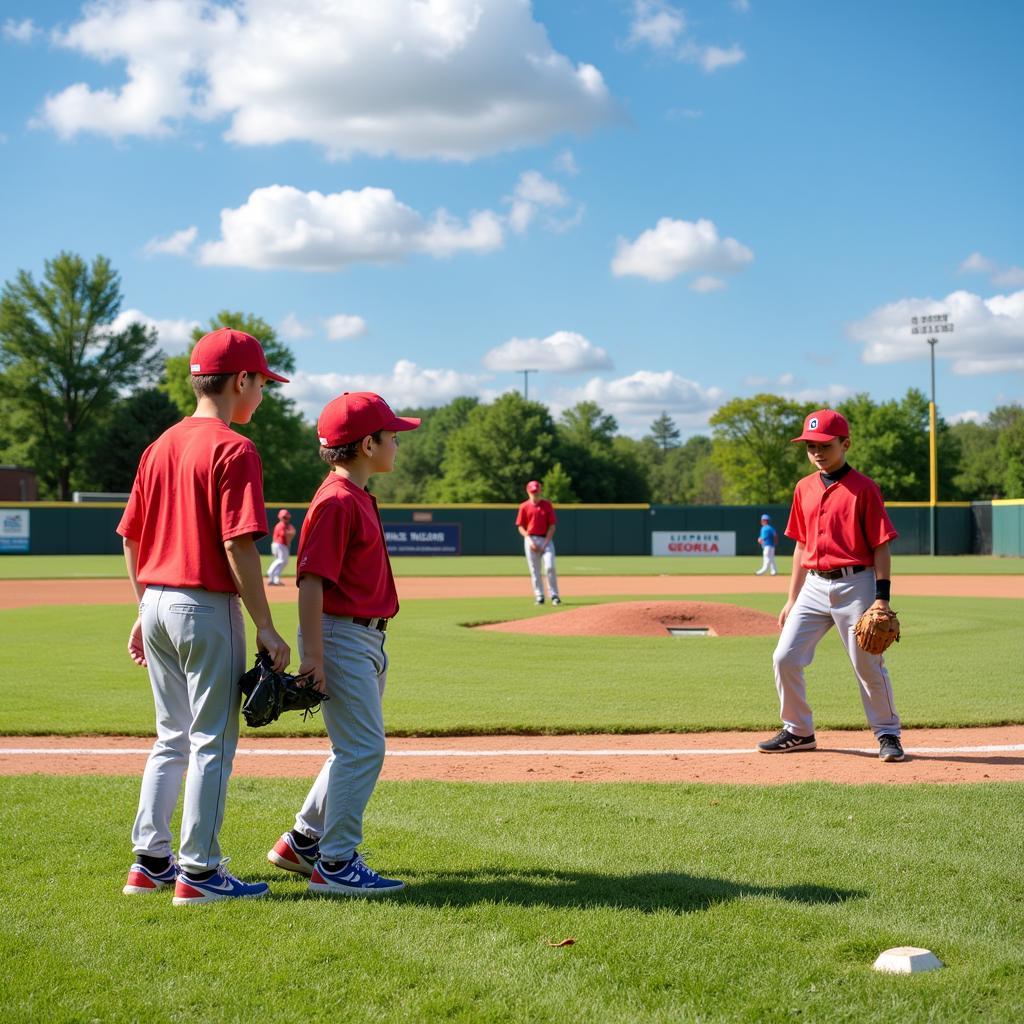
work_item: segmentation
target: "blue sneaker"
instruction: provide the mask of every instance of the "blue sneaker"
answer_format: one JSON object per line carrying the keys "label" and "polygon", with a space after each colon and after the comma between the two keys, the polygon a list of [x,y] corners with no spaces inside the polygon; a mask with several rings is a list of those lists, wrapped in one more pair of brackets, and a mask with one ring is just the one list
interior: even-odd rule
{"label": "blue sneaker", "polygon": [[172,855],[168,867],[163,871],[158,873],[147,868],[140,863],[135,863],[131,866],[126,883],[122,890],[124,894],[129,895],[148,894],[157,891],[175,883],[179,874],[179,868]]}
{"label": "blue sneaker", "polygon": [[218,866],[214,875],[203,881],[192,879],[184,870],[178,875],[172,904],[177,905],[191,905],[229,899],[267,896],[270,887],[264,882],[254,883],[245,883],[230,875],[225,867],[225,861]]}
{"label": "blue sneaker", "polygon": [[275,845],[267,854],[268,861],[283,870],[293,872],[310,877],[319,857],[319,848],[318,843],[314,842],[309,847],[299,847],[290,832],[286,832],[280,837]]}
{"label": "blue sneaker", "polygon": [[379,896],[395,893],[404,889],[404,882],[394,879],[383,878],[367,865],[360,854],[356,853],[353,858],[335,871],[328,871],[325,867],[322,859],[316,864],[308,885],[308,891],[315,894],[357,896]]}

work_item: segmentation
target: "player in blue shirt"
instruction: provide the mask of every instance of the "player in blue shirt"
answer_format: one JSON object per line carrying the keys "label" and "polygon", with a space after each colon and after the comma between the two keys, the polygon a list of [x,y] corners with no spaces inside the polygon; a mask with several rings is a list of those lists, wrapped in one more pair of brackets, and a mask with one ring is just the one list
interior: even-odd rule
{"label": "player in blue shirt", "polygon": [[768,514],[762,514],[761,519],[761,526],[758,538],[758,543],[761,547],[763,552],[763,565],[755,574],[759,576],[769,572],[773,576],[777,575],[775,556],[777,533],[772,525]]}

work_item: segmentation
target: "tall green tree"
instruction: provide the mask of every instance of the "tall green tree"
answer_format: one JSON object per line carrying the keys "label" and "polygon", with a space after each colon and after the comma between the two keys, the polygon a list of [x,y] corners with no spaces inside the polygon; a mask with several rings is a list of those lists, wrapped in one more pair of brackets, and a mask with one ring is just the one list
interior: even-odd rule
{"label": "tall green tree", "polygon": [[[861,393],[839,404],[838,409],[849,421],[851,433],[851,445],[848,461],[878,484],[887,500],[926,501],[930,495],[929,401],[922,391],[911,387],[902,399],[876,403],[866,394]],[[957,497],[956,479],[959,473],[960,449],[956,437],[951,435],[947,422],[937,417],[937,451],[939,500],[949,500]]]}
{"label": "tall green tree", "polygon": [[390,473],[375,476],[369,486],[380,501],[396,503],[419,503],[437,500],[435,492],[441,479],[441,468],[449,437],[465,424],[470,414],[480,404],[476,397],[461,396],[438,408],[400,409],[399,415],[420,417],[422,421],[420,428],[399,434],[399,451],[394,470]]}
{"label": "tall green tree", "polygon": [[560,463],[556,461],[544,476],[542,481],[543,491],[543,496],[553,503],[572,503],[578,500],[574,492],[571,479]]}
{"label": "tall green tree", "polygon": [[647,483],[643,467],[625,455],[615,444],[618,426],[614,417],[604,412],[596,402],[584,401],[564,411],[556,426],[556,456],[571,483],[570,489],[576,500],[587,503],[609,503],[646,501]]}
{"label": "tall green tree", "polygon": [[789,502],[796,482],[803,473],[804,457],[800,446],[791,443],[792,438],[800,433],[806,413],[814,408],[777,395],[761,393],[751,398],[738,398],[724,404],[711,416],[709,422],[713,427],[712,456],[723,477],[723,497],[725,501],[745,504]]}
{"label": "tall green tree", "polygon": [[141,454],[163,431],[181,419],[181,414],[178,408],[163,391],[156,387],[142,389],[115,404],[101,422],[94,429],[83,468],[87,478],[89,490],[108,492],[127,492],[131,490]]}
{"label": "tall green tree", "polygon": [[[294,402],[282,394],[278,383],[269,381],[265,387],[263,401],[249,424],[234,426],[236,430],[253,440],[261,456],[264,478],[264,493],[269,503],[308,502],[326,474],[327,467],[318,459],[319,446],[314,425],[307,422],[298,411]],[[256,315],[224,309],[212,318],[207,328],[197,328],[192,335],[196,341],[209,331],[227,327],[247,332],[260,340],[271,368],[286,375],[295,372],[295,360],[292,351],[278,339],[271,325]],[[166,358],[164,379],[161,386],[184,414],[189,415],[195,410],[196,400],[191,386],[188,354]]]}
{"label": "tall green tree", "polygon": [[667,452],[671,449],[677,447],[680,443],[681,434],[678,428],[667,412],[663,412],[651,425],[649,436],[663,452]]}
{"label": "tall green tree", "polygon": [[957,500],[991,500],[1005,497],[1005,475],[1004,466],[998,452],[999,431],[988,422],[980,423],[967,421],[951,425],[950,434],[957,442],[961,451],[959,471],[951,478]]}
{"label": "tall green tree", "polygon": [[38,474],[45,492],[69,501],[73,487],[73,475],[88,453],[84,449],[91,428],[126,390],[147,386],[157,378],[161,364],[155,332],[136,322],[116,332],[111,328],[122,307],[121,280],[106,258],[98,255],[90,265],[75,253],[63,252],[45,263],[41,281],[22,269],[4,286],[0,302],[0,398],[12,410],[7,422],[15,433],[11,440]]}
{"label": "tall green tree", "polygon": [[998,432],[997,453],[1003,467],[1005,496],[1011,499],[1024,498],[1024,407],[1015,404],[996,408],[990,416],[990,422],[994,423]]}
{"label": "tall green tree", "polygon": [[442,466],[443,475],[437,486],[436,501],[519,502],[525,482],[531,479],[542,479],[554,463],[555,425],[547,408],[540,403],[527,400],[515,392],[508,392],[489,405],[479,405],[469,413],[465,423],[449,437]]}

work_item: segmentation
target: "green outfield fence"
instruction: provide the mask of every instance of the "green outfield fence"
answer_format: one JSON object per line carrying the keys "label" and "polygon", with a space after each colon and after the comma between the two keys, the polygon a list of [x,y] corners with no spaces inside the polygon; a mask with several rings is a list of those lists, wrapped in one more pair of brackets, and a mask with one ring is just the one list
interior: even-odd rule
{"label": "green outfield fence", "polygon": [[[643,555],[652,553],[652,534],[658,531],[696,533],[735,532],[737,555],[756,555],[760,514],[767,512],[780,533],[779,554],[791,554],[794,544],[782,535],[789,506],[681,506],[628,504],[624,505],[563,505],[558,508],[557,550],[563,555]],[[17,510],[28,510],[28,554],[117,554],[122,548],[115,530],[124,506],[119,503],[10,502],[0,507],[6,529],[17,517]],[[937,553],[942,555],[977,554],[1024,557],[1024,499],[986,502],[939,503],[937,510]],[[457,525],[461,555],[505,555],[521,553],[522,542],[514,526],[516,505],[508,504],[381,505],[381,517],[387,526],[406,525],[420,529],[436,525]],[[893,548],[899,554],[929,554],[930,511],[928,503],[896,503],[887,505],[900,536]],[[280,507],[290,508],[295,526],[300,528],[307,505],[303,503],[277,502],[266,506],[272,524]],[[259,543],[262,553],[269,553],[269,537]]]}

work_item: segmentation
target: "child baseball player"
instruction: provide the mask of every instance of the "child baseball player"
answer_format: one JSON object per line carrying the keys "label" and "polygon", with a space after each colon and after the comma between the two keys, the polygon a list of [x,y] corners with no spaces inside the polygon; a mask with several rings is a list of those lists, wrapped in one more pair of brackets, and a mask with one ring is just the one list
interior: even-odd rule
{"label": "child baseball player", "polygon": [[291,522],[291,512],[286,509],[279,509],[277,516],[277,522],[273,530],[271,547],[274,558],[268,569],[267,582],[268,586],[282,586],[281,573],[287,565],[290,553],[290,547],[295,535],[295,529]]}
{"label": "child baseball player", "polygon": [[541,575],[542,566],[546,574],[552,605],[560,605],[560,601],[555,563],[556,556],[553,541],[557,519],[552,503],[542,497],[542,484],[532,479],[526,485],[528,499],[520,504],[516,520],[517,529],[524,540],[524,550],[529,568],[537,605],[544,605],[544,590]]}
{"label": "child baseball player", "polygon": [[886,512],[878,485],[845,463],[851,435],[845,417],[827,408],[807,415],[802,434],[793,442],[803,442],[815,472],[798,481],[785,533],[796,542],[788,599],[779,616],[781,634],[773,659],[783,727],[775,737],[757,745],[764,754],[812,750],[816,747],[812,714],[806,698],[805,667],[811,663],[817,644],[834,623],[846,648],[859,685],[865,714],[879,744],[879,758],[887,762],[904,760],[900,722],[894,706],[892,684],[882,656],[867,653],[858,646],[853,630],[858,619],[871,605],[889,609],[891,566],[890,542],[898,536]]}
{"label": "child baseball player", "polygon": [[773,576],[777,575],[777,569],[775,557],[777,534],[775,529],[771,524],[770,516],[764,513],[761,517],[761,524],[758,543],[763,553],[763,560],[762,567],[754,573],[760,576],[768,572]]}
{"label": "child baseball player", "polygon": [[332,470],[313,498],[301,530],[297,560],[301,660],[300,674],[312,673],[316,685],[331,698],[322,708],[332,750],[295,820],[294,829],[283,834],[267,855],[269,861],[282,869],[309,876],[308,892],[327,895],[380,896],[404,889],[404,882],[383,877],[368,866],[357,849],[363,838],[363,816],[383,764],[385,746],[382,701],[389,661],[384,649],[387,625],[400,608],[376,502],[365,486],[372,475],[393,470],[400,431],[418,428],[420,419],[397,417],[378,394],[344,393],[326,406],[318,419],[320,455]]}
{"label": "child baseball player", "polygon": [[[135,858],[123,891],[127,894],[150,893],[175,884],[174,905],[185,905],[267,894],[267,884],[242,882],[225,871],[218,838],[239,730],[239,679],[245,668],[245,634],[239,595],[256,627],[257,646],[271,655],[276,669],[288,667],[290,647],[275,630],[263,585],[256,539],[267,532],[260,458],[252,442],[229,428],[232,423],[247,424],[260,404],[266,380],[287,381],[269,369],[261,344],[249,334],[224,328],[203,336],[192,351],[190,365],[197,404],[195,413],[167,430],[143,453],[127,506],[116,532],[122,535],[128,573],[140,610],[129,637],[128,652],[133,661],[148,668],[155,703],[157,736],[143,775],[139,806],[131,836]],[[185,776],[179,859],[173,857],[170,823],[182,786]]]}

